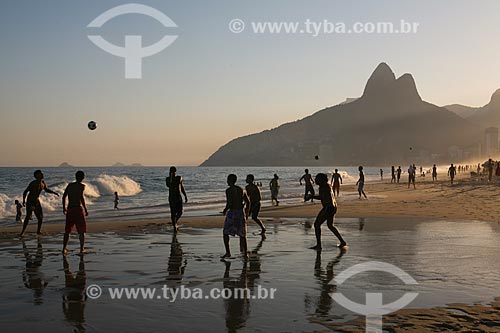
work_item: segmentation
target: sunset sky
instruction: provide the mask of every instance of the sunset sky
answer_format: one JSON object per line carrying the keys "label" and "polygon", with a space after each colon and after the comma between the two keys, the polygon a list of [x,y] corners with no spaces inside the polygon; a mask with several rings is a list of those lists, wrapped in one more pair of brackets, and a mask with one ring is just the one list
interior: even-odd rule
{"label": "sunset sky", "polygon": [[[114,18],[97,30],[86,26],[101,13],[127,1],[5,0],[0,5],[0,166],[50,166],[65,162],[80,166],[103,166],[118,162],[151,165],[198,165],[222,145],[236,137],[264,130],[307,116],[318,110],[361,95],[367,79],[379,62],[387,62],[398,76],[411,71],[423,100],[439,105],[457,103],[479,107],[489,102],[491,94],[500,87],[500,20],[500,1],[443,1],[263,1],[135,1],[159,9],[177,24],[178,28],[166,28],[152,18],[142,15],[126,15]],[[320,35],[316,37],[305,34],[253,34],[249,26],[252,21],[302,21],[308,20],[346,23],[390,21],[398,23],[402,20],[419,23],[418,33],[405,35],[371,34]],[[124,35],[142,35],[145,45],[153,44],[166,34],[177,35],[177,40],[162,52],[143,59],[142,80],[124,79],[124,59],[103,52],[86,37],[91,32],[100,34],[111,43],[123,45]],[[245,31],[235,35],[227,26],[236,17],[247,23]],[[88,131],[88,120],[96,120],[98,127],[97,131]]]}

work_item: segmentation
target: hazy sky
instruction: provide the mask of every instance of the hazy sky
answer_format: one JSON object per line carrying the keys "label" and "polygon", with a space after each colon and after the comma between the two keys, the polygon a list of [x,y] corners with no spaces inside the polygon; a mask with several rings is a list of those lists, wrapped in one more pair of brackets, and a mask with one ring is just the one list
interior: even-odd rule
{"label": "hazy sky", "polygon": [[[279,1],[275,0],[249,1],[135,1],[161,10],[177,24],[178,28],[165,28],[158,21],[143,15],[126,15],[115,18],[96,30],[86,26],[103,11],[128,1],[2,0],[0,7],[0,166],[51,166],[66,161],[75,165],[109,165],[117,161],[150,165],[197,165],[232,138],[268,129],[303,117],[323,108],[361,94],[367,79],[379,62],[386,61],[398,76],[410,71],[414,76],[421,95],[425,100],[440,105],[455,103],[477,106],[486,104],[494,91],[500,87],[500,20],[500,1],[430,1]],[[354,35],[254,34],[249,26],[252,21],[302,21],[308,20],[346,23],[390,21],[399,24],[401,19],[420,23],[418,33],[407,35],[359,34]],[[124,35],[142,35],[145,46],[154,43],[166,34],[179,36],[175,42],[161,53],[143,59],[143,79],[136,80],[124,79],[124,60],[106,53],[90,42],[87,36],[90,32],[99,34],[112,43],[123,46]],[[228,22],[237,17],[247,23],[245,31],[237,35],[228,30]],[[85,127],[89,120],[97,121],[98,129],[92,132]]]}

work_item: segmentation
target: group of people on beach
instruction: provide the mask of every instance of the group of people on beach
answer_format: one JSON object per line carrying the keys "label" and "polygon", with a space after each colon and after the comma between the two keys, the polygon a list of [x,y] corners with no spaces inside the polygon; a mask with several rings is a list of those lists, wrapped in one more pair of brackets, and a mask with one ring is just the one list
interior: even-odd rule
{"label": "group of people on beach", "polygon": [[[221,258],[231,257],[229,242],[230,236],[240,236],[240,250],[244,258],[248,258],[248,250],[246,234],[246,220],[250,217],[261,228],[260,235],[265,235],[266,229],[259,217],[262,197],[259,187],[255,182],[255,177],[251,174],[247,175],[245,188],[236,185],[237,177],[234,173],[227,176],[226,203],[223,213],[225,220],[223,230],[223,240],[225,248],[225,253]],[[72,230],[76,227],[79,237],[81,254],[85,253],[86,218],[89,214],[85,200],[85,186],[83,182],[85,175],[83,171],[76,171],[75,176],[75,181],[67,185],[62,197],[63,212],[66,217],[62,251],[65,256],[68,252],[67,247]],[[339,247],[346,247],[346,243],[333,223],[334,216],[337,210],[337,205],[333,188],[339,193],[339,185],[332,187],[326,174],[320,173],[313,179],[306,168],[306,173],[299,181],[305,180],[306,186],[306,198],[311,200],[316,199],[321,201],[322,207],[316,218],[314,225],[316,237],[316,244],[312,249],[321,250],[321,225],[326,221],[328,227],[340,241]],[[21,232],[19,236],[23,237],[32,215],[35,214],[38,223],[37,234],[41,236],[41,229],[43,221],[43,212],[39,197],[42,191],[59,197],[59,193],[48,188],[41,170],[37,170],[33,173],[35,178],[27,187],[23,193],[23,203],[17,207],[26,207],[26,214]],[[172,166],[166,179],[166,183],[169,193],[168,198],[171,216],[171,221],[174,233],[178,232],[178,223],[183,213],[183,203],[189,202],[184,186],[182,177],[178,175],[176,167]],[[279,178],[276,173],[270,183],[272,201],[278,203]],[[341,183],[342,179],[337,169],[332,178],[333,185]],[[358,187],[362,190],[365,179],[360,166],[360,179]],[[319,194],[315,195],[313,183],[319,186]],[[115,191],[115,210],[118,206],[118,195]]]}

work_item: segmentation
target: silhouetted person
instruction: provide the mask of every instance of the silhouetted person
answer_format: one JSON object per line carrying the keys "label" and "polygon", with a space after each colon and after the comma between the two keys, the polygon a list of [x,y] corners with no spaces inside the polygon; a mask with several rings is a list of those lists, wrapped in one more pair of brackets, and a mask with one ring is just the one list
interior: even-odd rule
{"label": "silhouetted person", "polygon": [[272,180],[270,181],[269,185],[270,187],[272,204],[276,203],[276,206],[280,205],[279,204],[278,196],[279,192],[280,185],[279,184],[279,178],[277,174],[274,174],[274,176]]}
{"label": "silhouetted person", "polygon": [[488,161],[487,165],[488,171],[488,181],[490,182],[492,181],[492,177],[494,164],[491,158]]}
{"label": "silhouetted person", "polygon": [[319,194],[315,199],[321,200],[322,208],[318,214],[314,223],[315,232],[316,240],[316,246],[312,247],[312,249],[321,250],[321,225],[327,220],[327,226],[338,239],[341,242],[337,245],[341,248],[346,246],[347,244],[344,240],[340,234],[338,230],[333,224],[335,214],[337,210],[337,206],[335,198],[333,192],[332,188],[328,182],[328,177],[325,173],[320,173],[315,176],[315,181],[319,186]]}
{"label": "silhouetted person", "polygon": [[173,227],[173,231],[176,232],[178,231],[177,221],[178,222],[183,213],[183,202],[181,192],[184,196],[185,201],[187,204],[188,200],[187,195],[184,188],[183,181],[182,177],[176,175],[177,168],[173,166],[170,169],[169,175],[166,179],[166,185],[169,190],[169,203],[171,215],[171,219]]}
{"label": "silhouetted person", "polygon": [[[309,173],[309,169],[305,169],[305,174],[301,177],[299,181],[300,185],[302,185],[302,180],[304,180],[305,184],[304,202],[311,200],[312,203],[315,194],[314,187],[313,188],[314,181]],[[309,195],[310,192],[310,197]]]}
{"label": "silhouetted person", "polygon": [[20,200],[15,200],[16,214],[16,222],[21,223],[22,223],[22,204],[18,201]]}
{"label": "silhouetted person", "polygon": [[434,181],[432,182],[437,181],[437,169],[436,164],[434,164],[432,170],[432,179]]}
{"label": "silhouetted person", "polygon": [[380,173],[381,181],[383,181],[383,169],[380,169]]}
{"label": "silhouetted person", "polygon": [[34,173],[35,180],[30,183],[23,193],[23,206],[27,208],[26,215],[20,237],[23,237],[26,229],[33,213],[34,213],[38,221],[37,235],[41,235],[41,229],[43,221],[43,211],[40,202],[39,197],[42,191],[59,196],[59,194],[49,189],[46,184],[44,180],[44,176],[41,170],[36,170]]}
{"label": "silhouetted person", "polygon": [[[83,171],[77,171],[75,175],[76,182],[68,184],[64,192],[62,200],[63,212],[66,216],[66,221],[62,254],[67,255],[67,246],[70,234],[75,225],[79,235],[80,247],[80,254],[84,254],[86,226],[86,216],[88,216],[88,211],[86,205],[84,196],[85,186],[82,182],[85,176]],[[66,198],[68,198],[68,208],[66,208]]]}
{"label": "silhouetted person", "polygon": [[80,256],[79,264],[77,273],[74,276],[65,255],[63,258],[63,266],[65,277],[65,286],[62,297],[63,301],[62,305],[65,318],[68,322],[74,326],[77,332],[84,332],[85,328],[83,324],[85,323],[85,318],[84,314],[87,297],[86,294],[86,277],[84,257]]}
{"label": "silhouetted person", "polygon": [[[262,222],[258,217],[261,207],[261,194],[260,190],[254,183],[254,175],[250,174],[246,176],[246,185],[245,189],[250,201],[250,205],[249,214],[251,216],[252,220],[256,222],[261,229],[261,234],[265,234],[266,230]],[[247,218],[248,220],[248,215]]]}
{"label": "silhouetted person", "polygon": [[408,169],[408,188],[410,188],[410,185],[413,184],[414,190],[416,187],[415,182],[415,178],[416,170],[414,165],[410,165]]}
{"label": "silhouetted person", "polygon": [[478,162],[477,169],[477,174],[480,175],[481,175],[481,167],[479,163]]}
{"label": "silhouetted person", "polygon": [[338,173],[338,169],[335,169],[335,171],[332,176],[332,181],[331,181],[333,188],[333,192],[335,196],[335,193],[337,197],[339,196],[340,186],[342,183],[342,178],[340,174]]}
{"label": "silhouetted person", "polygon": [[364,177],[363,167],[361,166],[360,165],[358,169],[359,171],[359,178],[356,184],[358,187],[359,199],[361,199],[362,194],[366,199],[367,197],[364,191],[365,175]]}
{"label": "silhouetted person", "polygon": [[449,176],[451,181],[451,185],[453,185],[455,176],[457,172],[456,169],[456,168],[452,163],[448,170],[448,176]]}
{"label": "silhouetted person", "polygon": [[43,303],[43,290],[47,287],[48,283],[45,279],[45,275],[40,270],[44,258],[42,245],[39,238],[37,241],[37,248],[35,254],[32,256],[24,240],[22,241],[23,251],[26,263],[25,265],[25,269],[22,276],[25,287],[33,290],[34,304],[39,305]]}
{"label": "silhouetted person", "polygon": [[237,176],[231,173],[227,178],[227,183],[229,187],[226,190],[226,205],[223,211],[225,218],[223,233],[223,239],[226,252],[221,258],[231,257],[231,253],[229,243],[229,236],[239,236],[240,240],[240,250],[242,253],[245,260],[248,259],[247,241],[246,234],[246,225],[245,216],[248,216],[250,201],[245,191],[240,187],[236,185]]}
{"label": "silhouetted person", "polygon": [[396,175],[395,166],[392,166],[391,169],[391,183],[396,183]]}
{"label": "silhouetted person", "polygon": [[120,209],[118,207],[119,201],[119,197],[117,192],[114,192],[114,209],[116,210]]}
{"label": "silhouetted person", "polygon": [[402,171],[401,166],[398,166],[397,173],[397,183],[399,184],[401,176]]}

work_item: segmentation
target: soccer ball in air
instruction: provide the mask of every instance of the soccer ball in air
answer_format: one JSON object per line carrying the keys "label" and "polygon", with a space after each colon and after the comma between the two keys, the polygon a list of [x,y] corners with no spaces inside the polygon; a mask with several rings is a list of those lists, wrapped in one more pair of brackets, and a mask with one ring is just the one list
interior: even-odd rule
{"label": "soccer ball in air", "polygon": [[97,127],[97,125],[95,121],[90,121],[88,124],[88,129],[91,130],[95,130]]}

